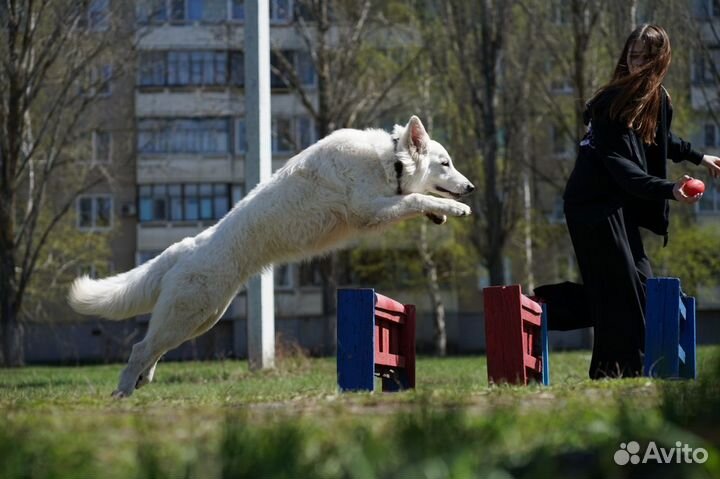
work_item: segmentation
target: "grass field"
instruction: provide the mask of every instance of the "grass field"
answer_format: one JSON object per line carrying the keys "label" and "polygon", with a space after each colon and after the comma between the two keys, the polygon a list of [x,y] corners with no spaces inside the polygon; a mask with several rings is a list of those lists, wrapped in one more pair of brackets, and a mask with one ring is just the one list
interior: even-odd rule
{"label": "grass field", "polygon": [[[0,478],[134,477],[371,478],[420,477],[432,478],[587,477],[720,477],[720,347],[704,347],[699,351],[699,381],[658,381],[645,378],[596,381],[585,380],[590,357],[588,352],[556,353],[551,354],[551,387],[488,387],[484,357],[420,358],[417,390],[395,394],[369,393],[337,394],[334,359],[286,356],[272,372],[250,373],[244,361],[160,363],[155,382],[122,402],[109,399],[122,365],[67,367],[32,367],[0,371]],[[667,452],[680,443],[709,452],[705,463],[659,463],[618,466],[613,459],[621,444],[636,440],[641,446],[640,457],[651,441]]]}

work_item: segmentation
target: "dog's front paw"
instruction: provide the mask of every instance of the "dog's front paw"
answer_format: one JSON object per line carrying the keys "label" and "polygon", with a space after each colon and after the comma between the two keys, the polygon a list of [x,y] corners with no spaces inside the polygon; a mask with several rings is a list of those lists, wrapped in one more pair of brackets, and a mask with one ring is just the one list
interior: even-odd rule
{"label": "dog's front paw", "polygon": [[445,215],[437,215],[433,213],[427,213],[426,216],[434,223],[439,225],[444,224],[447,220],[447,216]]}
{"label": "dog's front paw", "polygon": [[471,208],[466,204],[455,201],[453,201],[451,205],[447,214],[458,217],[467,216],[471,215]]}

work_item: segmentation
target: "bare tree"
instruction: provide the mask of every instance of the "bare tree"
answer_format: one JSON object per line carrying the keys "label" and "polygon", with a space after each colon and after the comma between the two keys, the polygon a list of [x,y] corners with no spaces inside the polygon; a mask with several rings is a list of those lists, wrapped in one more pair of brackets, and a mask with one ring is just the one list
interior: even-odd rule
{"label": "bare tree", "polygon": [[[346,0],[297,0],[296,5],[296,28],[303,44],[301,49],[295,51],[295,55],[306,55],[316,76],[316,82],[308,83],[304,81],[302,67],[297,56],[293,57],[277,48],[272,51],[277,61],[272,72],[279,76],[298,97],[313,120],[318,138],[322,138],[338,128],[367,126],[389,112],[397,110],[403,103],[401,97],[390,95],[408,73],[418,53],[412,47],[413,37],[386,15],[389,4],[396,3],[377,0],[352,1]],[[335,345],[336,292],[339,272],[342,268],[340,256],[334,253],[320,260],[319,265],[323,281],[323,315],[326,320],[326,344]],[[380,63],[384,68],[377,68]]]}
{"label": "bare tree", "polygon": [[102,66],[116,48],[133,49],[120,38],[129,38],[108,8],[109,2],[57,0],[9,0],[0,6],[0,101],[0,253],[0,331],[2,335],[0,362],[7,366],[21,366],[24,360],[22,319],[20,315],[24,298],[43,251],[57,226],[74,205],[78,196],[106,179],[106,172],[74,154],[72,147],[85,137],[92,126],[89,118],[107,86],[122,70],[122,63],[116,60],[112,71],[104,71]]}
{"label": "bare tree", "polygon": [[515,2],[484,0],[477,2],[467,2],[456,0],[444,0],[436,5],[445,28],[437,29],[438,33],[433,43],[441,46],[439,62],[445,62],[444,52],[449,52],[453,65],[446,65],[458,73],[460,79],[449,87],[449,91],[453,92],[454,100],[464,112],[460,114],[466,129],[472,129],[473,138],[467,144],[466,148],[471,151],[473,142],[480,147],[481,156],[480,167],[474,172],[474,178],[482,180],[481,194],[473,195],[474,220],[474,232],[471,239],[482,256],[489,273],[492,285],[504,283],[503,258],[503,249],[515,222],[511,204],[516,201],[517,194],[511,166],[502,162],[499,138],[501,119],[498,109],[501,62],[507,36],[513,29],[511,12]]}

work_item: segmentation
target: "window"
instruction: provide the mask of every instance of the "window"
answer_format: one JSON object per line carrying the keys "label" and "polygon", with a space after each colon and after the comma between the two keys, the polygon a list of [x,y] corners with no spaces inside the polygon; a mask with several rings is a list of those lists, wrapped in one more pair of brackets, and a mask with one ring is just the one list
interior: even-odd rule
{"label": "window", "polygon": [[713,147],[717,145],[716,134],[716,128],[715,124],[704,124],[704,142],[706,147]]}
{"label": "window", "polygon": [[199,218],[199,209],[198,186],[199,185],[192,184],[183,186],[184,192],[183,202],[184,214],[183,219],[193,221],[197,221]]}
{"label": "window", "polygon": [[318,260],[312,260],[314,261],[300,263],[299,272],[299,286],[322,286],[322,275],[320,269],[320,265]]}
{"label": "window", "polygon": [[139,219],[142,223],[144,221],[163,220],[167,218],[167,204],[166,185],[160,185],[150,186],[144,185],[139,187],[139,202],[140,210]]}
{"label": "window", "polygon": [[286,71],[285,62],[281,59],[283,58],[290,64],[302,85],[307,86],[312,86],[316,85],[317,77],[314,64],[309,52],[300,50],[283,50],[279,52],[275,51],[271,52],[271,88],[276,89],[286,89],[290,87],[284,78],[282,73]]}
{"label": "window", "polygon": [[139,0],[136,4],[136,18],[138,23],[143,24],[153,23],[153,24],[165,22],[168,17],[166,0]]}
{"label": "window", "polygon": [[140,86],[164,86],[166,83],[166,66],[165,62],[166,52],[160,52],[142,51],[139,56],[139,69],[138,82]]}
{"label": "window", "polygon": [[89,5],[88,10],[88,26],[91,31],[106,31],[109,27],[110,14],[109,9],[109,0],[92,0]]}
{"label": "window", "polygon": [[284,154],[297,152],[311,145],[314,141],[314,125],[310,116],[299,116],[301,117],[289,118],[278,117],[273,119],[272,126],[272,133],[273,137],[272,144],[272,152],[275,154]]}
{"label": "window", "polygon": [[218,22],[226,20],[228,17],[228,4],[227,0],[204,0],[203,17],[203,21],[214,22]]}
{"label": "window", "polygon": [[279,55],[277,52],[273,51],[270,56],[271,68],[271,89],[287,89],[288,85],[281,73],[281,72],[285,71],[283,67],[283,63],[280,58],[281,54],[288,62],[292,62],[292,51],[282,51]]}
{"label": "window", "polygon": [[110,21],[109,0],[93,0],[82,5],[75,5],[70,8],[81,9],[84,10],[74,10],[77,14],[77,27],[81,30],[86,30],[96,32],[107,31],[110,25]]}
{"label": "window", "polygon": [[188,19],[187,13],[188,9],[187,8],[186,0],[170,0],[170,20],[173,22],[182,22]]}
{"label": "window", "polygon": [[228,152],[228,128],[226,119],[189,119],[185,120],[172,120],[169,135],[169,152],[174,153],[196,153],[215,154]]}
{"label": "window", "polygon": [[315,66],[308,51],[295,51],[294,58],[294,62],[297,74],[301,83],[306,86],[312,86],[316,85],[317,76],[316,75]]}
{"label": "window", "polygon": [[188,0],[188,18],[193,21],[218,22],[225,20],[227,17],[227,0]]}
{"label": "window", "polygon": [[292,129],[292,121],[288,118],[275,118],[272,123],[272,153],[288,153],[295,150],[295,140]]}
{"label": "window", "polygon": [[139,222],[164,221],[206,221],[217,220],[223,217],[230,209],[231,193],[230,185],[222,183],[202,183],[198,184],[168,184],[140,185],[138,191],[140,211]]}
{"label": "window", "polygon": [[314,124],[310,116],[296,117],[296,126],[298,151],[304,149],[311,145],[315,141]]}
{"label": "window", "polygon": [[190,67],[189,83],[193,85],[222,85],[226,83],[226,55],[224,52],[202,51],[194,51],[190,53],[190,58],[189,69]]}
{"label": "window", "polygon": [[231,52],[207,50],[175,50],[173,51],[158,52],[146,51],[140,53],[139,62],[138,82],[139,86],[207,86],[231,84],[235,86],[242,86],[244,82],[244,57],[242,52],[237,51]]}
{"label": "window", "polygon": [[231,0],[231,19],[243,22],[245,18],[244,5],[244,0]]}
{"label": "window", "polygon": [[[303,20],[307,22],[311,22],[315,21],[315,17],[314,12],[312,6],[308,2],[302,1],[304,2],[295,3],[294,8],[294,19],[299,20]],[[328,16],[331,20],[333,18],[332,11],[332,5],[328,4]]]}
{"label": "window", "polygon": [[97,229],[109,229],[112,225],[112,195],[84,195],[77,198],[76,208],[77,216],[77,227],[82,230]]}
{"label": "window", "polygon": [[231,203],[233,207],[236,204],[243,198],[244,194],[244,189],[243,185],[242,185],[235,184],[231,186]]}
{"label": "window", "polygon": [[102,65],[89,66],[79,77],[77,81],[78,93],[89,98],[96,96],[105,97],[111,95],[112,65],[108,64],[100,64]]}
{"label": "window", "polygon": [[96,163],[106,164],[111,162],[112,152],[112,138],[110,132],[99,130],[93,131],[92,140],[92,152],[93,150],[92,161]]}
{"label": "window", "polygon": [[164,122],[159,120],[146,120],[138,121],[138,133],[137,137],[138,145],[138,149],[140,153],[168,153],[167,129]]}
{"label": "window", "polygon": [[236,135],[235,152],[238,153],[243,154],[247,152],[247,148],[246,127],[244,118],[237,118],[236,121],[236,130],[235,128]]}
{"label": "window", "polygon": [[276,289],[285,290],[293,288],[293,279],[292,274],[293,268],[288,264],[274,266],[274,285]]}
{"label": "window", "polygon": [[172,51],[168,53],[168,85],[190,85],[190,51]]}
{"label": "window", "polygon": [[292,18],[292,0],[270,0],[270,23],[289,23]]}
{"label": "window", "polygon": [[225,118],[175,119],[170,120],[148,119],[140,120],[138,124],[138,150],[142,153],[176,153],[199,154],[223,154],[228,152],[229,138],[229,121]]}
{"label": "window", "polygon": [[112,65],[108,64],[104,64],[97,67],[95,71],[96,79],[96,94],[99,96],[109,96],[111,93]]}
{"label": "window", "polygon": [[239,51],[231,51],[230,54],[230,84],[234,86],[244,86],[244,56],[243,52]]}
{"label": "window", "polygon": [[167,69],[168,73],[167,84],[170,86],[182,86],[191,85],[195,86],[208,85],[223,85],[227,83],[227,53],[223,51],[169,51],[167,54]]}
{"label": "window", "polygon": [[[169,221],[182,221],[184,218],[183,194],[183,189],[182,185],[177,184],[168,186],[169,214]],[[162,218],[162,215],[157,217]]]}

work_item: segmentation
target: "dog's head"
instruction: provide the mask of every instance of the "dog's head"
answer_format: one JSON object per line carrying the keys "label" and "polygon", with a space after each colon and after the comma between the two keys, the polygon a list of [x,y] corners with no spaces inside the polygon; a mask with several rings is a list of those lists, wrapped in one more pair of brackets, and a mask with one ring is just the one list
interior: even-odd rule
{"label": "dog's head", "polygon": [[397,124],[394,129],[393,136],[396,146],[395,158],[396,162],[394,166],[396,177],[400,182],[402,193],[434,193],[440,196],[455,199],[470,193],[475,189],[474,185],[454,167],[449,154],[443,146],[430,138],[420,119],[416,116],[412,116],[405,128]]}

